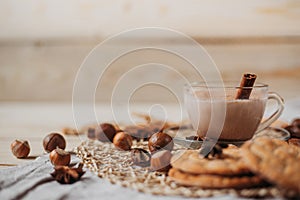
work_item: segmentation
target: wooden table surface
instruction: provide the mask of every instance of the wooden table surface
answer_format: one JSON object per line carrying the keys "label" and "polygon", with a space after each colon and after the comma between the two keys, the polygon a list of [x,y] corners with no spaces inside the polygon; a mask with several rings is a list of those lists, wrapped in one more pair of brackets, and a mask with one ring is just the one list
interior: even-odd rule
{"label": "wooden table surface", "polygon": [[[28,103],[6,102],[1,102],[0,107],[0,168],[17,165],[22,163],[29,162],[37,156],[44,154],[42,142],[43,138],[50,132],[61,132],[62,128],[67,127],[76,127],[73,119],[72,104],[64,103]],[[31,148],[30,157],[26,159],[18,159],[13,156],[10,149],[10,143],[16,139],[23,139],[29,141]],[[285,110],[281,118],[284,120],[289,121],[296,117],[300,117],[300,103],[299,99],[287,101]],[[163,105],[167,118],[172,121],[180,121],[187,118],[186,112],[182,113],[177,104],[167,104]],[[113,117],[109,104],[100,104],[96,106],[96,112],[99,120],[103,122],[112,121]],[[66,150],[71,150],[85,140],[87,136],[69,136],[65,135],[67,142]],[[152,106],[148,104],[137,104],[132,107],[131,112],[147,113]],[[128,123],[123,112],[119,110],[118,114],[124,123]],[[84,124],[88,124],[93,122],[96,120],[85,119],[79,127]],[[160,118],[158,110],[150,113],[154,116]]]}
{"label": "wooden table surface", "polygon": [[[67,126],[72,126],[72,114],[70,108],[66,105],[54,105],[27,103],[1,103],[0,106],[1,107],[0,112],[1,119],[0,124],[1,129],[0,138],[1,149],[0,152],[0,167],[14,165],[27,162],[44,153],[42,142],[43,138],[49,133],[53,131],[61,132],[62,127]],[[13,156],[10,149],[10,143],[16,139],[21,139],[28,140],[31,148],[30,157],[27,159],[18,159]],[[67,149],[70,150],[74,147],[80,144],[80,139],[75,136],[66,136],[67,144]]]}
{"label": "wooden table surface", "polygon": [[[0,105],[0,168],[11,166],[31,161],[33,159],[37,156],[44,154],[42,142],[43,138],[49,133],[54,132],[61,132],[64,127],[76,127],[73,119],[72,104],[64,103],[22,103],[2,102]],[[31,150],[29,158],[23,159],[18,159],[13,156],[10,149],[10,144],[16,139],[28,140],[31,148]],[[112,121],[113,117],[109,105],[101,104],[96,106],[96,110],[99,111],[98,118],[100,121],[105,122]],[[82,141],[86,139],[86,135],[74,136],[64,135],[67,141],[67,145],[66,150],[70,150],[79,145]],[[176,120],[176,116],[180,116],[180,109],[175,109],[175,105],[167,105],[166,109],[171,117]],[[151,106],[143,104],[134,106],[133,112],[145,113]],[[95,122],[93,119],[87,119],[78,126]],[[120,111],[118,114],[121,118],[125,118]],[[123,121],[127,124],[126,120]]]}

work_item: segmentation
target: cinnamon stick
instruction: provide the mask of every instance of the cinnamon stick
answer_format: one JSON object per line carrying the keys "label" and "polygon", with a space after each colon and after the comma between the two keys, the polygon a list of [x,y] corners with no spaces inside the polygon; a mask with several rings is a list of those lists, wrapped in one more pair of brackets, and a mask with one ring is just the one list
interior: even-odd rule
{"label": "cinnamon stick", "polygon": [[236,95],[235,99],[249,99],[252,89],[252,88],[257,77],[255,74],[247,73],[245,74],[244,74],[242,78],[240,83],[240,87],[237,92]]}

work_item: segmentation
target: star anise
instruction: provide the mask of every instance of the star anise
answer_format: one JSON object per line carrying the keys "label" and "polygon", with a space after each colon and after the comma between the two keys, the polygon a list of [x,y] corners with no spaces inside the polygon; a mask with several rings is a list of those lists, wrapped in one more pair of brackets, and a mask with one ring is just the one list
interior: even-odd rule
{"label": "star anise", "polygon": [[203,139],[201,137],[197,136],[189,136],[185,138],[187,139],[185,140],[192,140],[199,141],[203,141]]}
{"label": "star anise", "polygon": [[77,168],[75,167],[72,168],[67,166],[55,166],[55,171],[52,173],[51,174],[54,179],[58,182],[62,184],[71,184],[79,180],[81,177],[81,176],[86,172],[82,170],[83,165],[81,162]]}
{"label": "star anise", "polygon": [[205,149],[210,147],[205,147],[201,148],[199,153],[200,155],[201,156],[205,158],[211,158],[215,157],[217,158],[221,157],[223,150],[221,149],[226,148],[229,146],[226,144],[216,144],[207,155],[206,153],[207,149]]}

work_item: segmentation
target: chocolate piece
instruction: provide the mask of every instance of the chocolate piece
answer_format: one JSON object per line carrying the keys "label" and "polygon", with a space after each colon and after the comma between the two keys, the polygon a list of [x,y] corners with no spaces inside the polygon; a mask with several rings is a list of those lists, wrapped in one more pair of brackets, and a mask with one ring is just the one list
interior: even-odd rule
{"label": "chocolate piece", "polygon": [[139,148],[132,148],[131,151],[131,157],[133,164],[138,166],[145,167],[149,166],[150,164],[151,156],[149,152],[143,149]]}
{"label": "chocolate piece", "polygon": [[170,161],[172,157],[172,155],[170,151],[166,150],[161,150],[152,155],[151,162],[151,169],[155,171],[163,172],[167,172],[171,167],[170,165]]}
{"label": "chocolate piece", "polygon": [[249,74],[244,74],[241,81],[240,86],[237,92],[235,99],[249,99],[252,89],[253,86],[257,76],[254,74],[253,74],[247,73]]}
{"label": "chocolate piece", "polygon": [[96,139],[95,132],[95,128],[88,128],[87,132],[87,136],[88,138],[93,140]]}

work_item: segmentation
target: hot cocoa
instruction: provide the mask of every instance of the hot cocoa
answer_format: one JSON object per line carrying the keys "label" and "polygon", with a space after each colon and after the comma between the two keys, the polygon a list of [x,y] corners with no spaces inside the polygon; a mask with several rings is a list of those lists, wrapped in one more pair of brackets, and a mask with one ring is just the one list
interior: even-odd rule
{"label": "hot cocoa", "polygon": [[[203,139],[204,137],[226,141],[234,141],[238,142],[248,140],[252,138],[254,134],[266,128],[276,120],[281,114],[284,108],[283,101],[281,97],[275,93],[268,92],[268,85],[258,83],[258,84],[253,85],[256,75],[252,74],[244,74],[240,85],[238,82],[227,82],[221,83],[217,82],[199,83],[195,83],[191,85],[186,85],[184,94],[185,96],[185,105],[192,124],[198,135]],[[268,118],[262,122],[261,122],[265,109],[267,101],[271,99],[277,101],[277,108],[273,114]]]}
{"label": "hot cocoa", "polygon": [[[224,123],[221,134],[219,139],[224,140],[247,140],[251,138],[254,134],[262,119],[267,99],[250,99],[246,100],[233,100],[225,102],[226,110],[226,114]],[[187,104],[186,104],[189,116],[191,120],[193,126],[197,133],[201,137],[205,137],[209,127],[210,123],[215,123],[211,121],[211,105],[217,106],[220,102],[201,101],[197,99],[193,99],[190,97],[186,97],[191,99],[186,100]]]}

